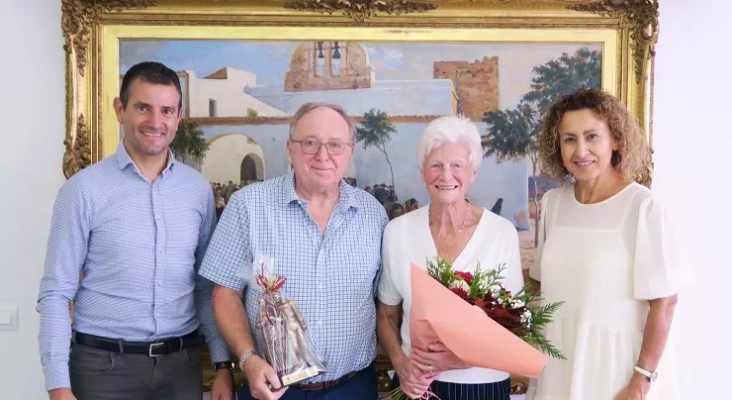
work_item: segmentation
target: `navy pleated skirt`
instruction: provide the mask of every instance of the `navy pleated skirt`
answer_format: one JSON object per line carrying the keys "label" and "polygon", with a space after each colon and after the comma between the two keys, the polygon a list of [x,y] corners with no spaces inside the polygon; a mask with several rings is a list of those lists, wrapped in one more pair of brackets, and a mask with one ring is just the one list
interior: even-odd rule
{"label": "navy pleated skirt", "polygon": [[[434,381],[431,385],[431,391],[441,400],[510,400],[510,378],[503,381],[481,384],[467,384],[438,381]],[[393,382],[393,388],[397,388],[400,383],[397,375],[395,374]]]}

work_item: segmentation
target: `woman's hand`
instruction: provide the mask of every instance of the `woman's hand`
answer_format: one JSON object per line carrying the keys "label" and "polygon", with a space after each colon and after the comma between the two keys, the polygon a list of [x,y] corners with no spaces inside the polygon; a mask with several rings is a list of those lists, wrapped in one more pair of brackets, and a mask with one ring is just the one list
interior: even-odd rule
{"label": "woman's hand", "polygon": [[445,346],[439,342],[431,345],[426,350],[415,348],[410,356],[412,361],[423,373],[430,374],[439,373],[450,370],[470,368],[471,366],[465,363],[461,360]]}
{"label": "woman's hand", "polygon": [[645,400],[645,393],[638,388],[634,387],[630,385],[624,388],[613,400]]}
{"label": "woman's hand", "polygon": [[424,374],[411,359],[404,355],[394,362],[394,366],[400,382],[400,387],[405,394],[412,399],[420,398],[429,388],[432,381],[436,378],[437,374]]}
{"label": "woman's hand", "polygon": [[413,399],[421,397],[429,388],[430,383],[435,379],[436,374],[425,374],[406,356],[401,347],[401,342],[399,336],[402,312],[402,305],[388,305],[378,300],[377,307],[377,332],[379,341],[391,360],[399,379],[401,390],[409,397]]}
{"label": "woman's hand", "polygon": [[617,394],[614,400],[644,400],[648,391],[650,388],[650,383],[645,376],[643,376],[637,373],[634,373],[629,383],[621,392]]}

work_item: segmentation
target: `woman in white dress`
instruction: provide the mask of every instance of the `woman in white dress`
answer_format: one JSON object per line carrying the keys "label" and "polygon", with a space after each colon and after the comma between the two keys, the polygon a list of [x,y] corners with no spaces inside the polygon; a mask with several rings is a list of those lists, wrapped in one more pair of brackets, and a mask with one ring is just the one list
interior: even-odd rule
{"label": "woman in white dress", "polygon": [[410,263],[425,266],[426,260],[438,257],[451,261],[455,270],[474,272],[479,262],[482,270],[495,268],[500,264],[506,264],[503,272],[505,288],[516,293],[523,285],[518,235],[516,229],[511,222],[467,201],[466,196],[469,186],[473,183],[483,155],[478,129],[470,120],[455,116],[446,116],[434,120],[427,127],[418,147],[418,163],[430,200],[428,204],[392,220],[386,227],[383,238],[383,271],[378,288],[377,329],[379,339],[396,370],[395,387],[400,386],[411,399],[421,396],[428,389],[426,378],[437,377],[429,388],[440,400],[509,400],[510,380],[507,372],[475,367],[464,364],[443,346],[434,346],[429,349],[412,348],[410,344],[409,321],[411,302]]}
{"label": "woman in white dress", "polygon": [[541,288],[546,302],[565,301],[546,330],[546,337],[564,353],[566,360],[549,359],[543,374],[530,384],[526,400],[679,400],[670,330],[678,293],[690,280],[686,265],[678,251],[681,245],[674,240],[674,234],[663,206],[650,190],[634,181],[647,167],[649,149],[637,121],[616,98],[599,90],[585,89],[564,98],[550,108],[538,137],[543,172],[557,179],[573,177],[575,183],[548,191],[542,198],[538,248],[530,276]]}

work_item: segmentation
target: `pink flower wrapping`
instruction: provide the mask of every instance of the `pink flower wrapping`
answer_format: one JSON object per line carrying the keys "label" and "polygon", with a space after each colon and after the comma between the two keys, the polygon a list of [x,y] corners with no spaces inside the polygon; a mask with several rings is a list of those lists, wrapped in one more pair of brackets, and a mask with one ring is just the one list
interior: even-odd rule
{"label": "pink flower wrapping", "polygon": [[411,270],[412,304],[410,320],[410,338],[412,347],[426,348],[429,344],[441,342],[463,361],[474,366],[494,369],[529,377],[539,377],[549,357],[487,316],[483,310],[468,303],[430,276],[428,271],[412,263]]}

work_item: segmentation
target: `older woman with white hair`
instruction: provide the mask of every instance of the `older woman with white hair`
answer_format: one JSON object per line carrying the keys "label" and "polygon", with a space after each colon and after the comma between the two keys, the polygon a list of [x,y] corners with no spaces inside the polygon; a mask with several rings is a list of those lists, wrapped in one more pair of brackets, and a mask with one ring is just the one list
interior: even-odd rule
{"label": "older woman with white hair", "polygon": [[[505,372],[466,365],[443,345],[433,345],[428,348],[413,348],[410,344],[409,319],[411,303],[410,263],[424,265],[426,259],[441,258],[451,262],[456,271],[474,272],[478,264],[483,271],[505,263],[504,286],[514,293],[523,286],[518,235],[512,222],[471,203],[466,198],[469,187],[475,180],[483,155],[478,129],[470,120],[457,116],[445,116],[432,121],[427,127],[419,143],[418,162],[430,200],[428,204],[392,220],[385,229],[382,248],[383,270],[378,289],[377,333],[382,346],[389,356],[396,371],[395,381],[410,398],[418,398],[429,389],[441,400],[509,400],[510,376]],[[431,385],[426,382],[435,377]]]}

